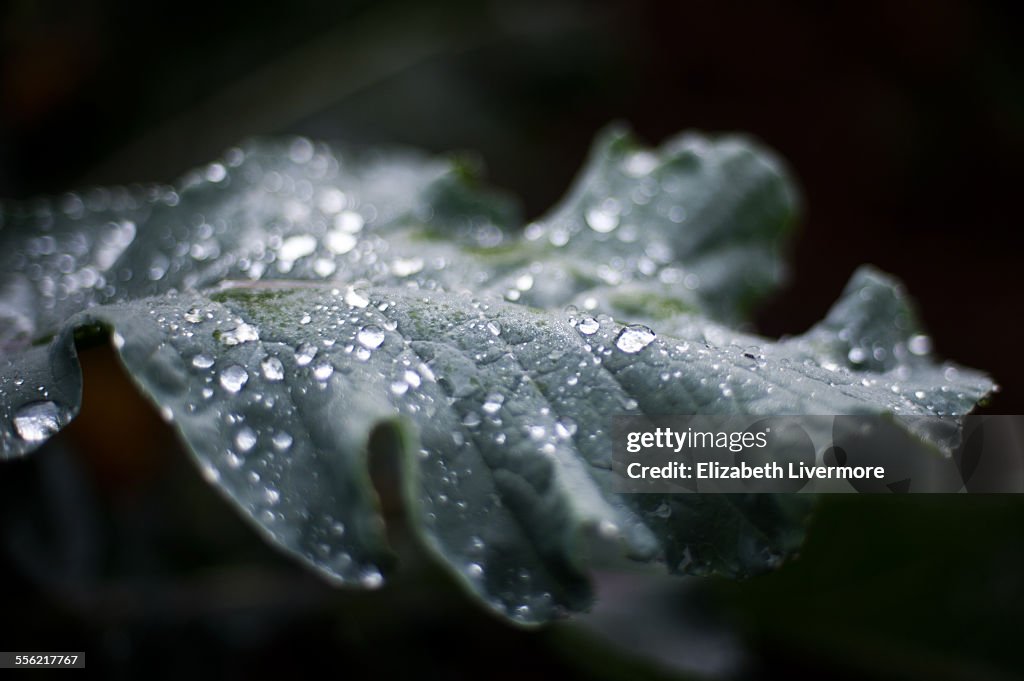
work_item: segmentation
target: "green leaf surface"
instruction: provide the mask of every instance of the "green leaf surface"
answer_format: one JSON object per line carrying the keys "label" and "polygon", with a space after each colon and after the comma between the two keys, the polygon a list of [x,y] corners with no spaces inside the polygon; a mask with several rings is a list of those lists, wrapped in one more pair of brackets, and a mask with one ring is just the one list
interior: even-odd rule
{"label": "green leaf surface", "polygon": [[514,203],[478,186],[464,164],[404,154],[348,154],[301,139],[285,143],[252,142],[172,186],[111,189],[6,207],[3,214],[0,322],[0,433],[5,457],[19,456],[42,443],[76,414],[82,385],[74,350],[75,332],[109,329],[129,375],[177,429],[207,478],[271,541],[337,582],[379,587],[390,559],[367,465],[371,435],[389,432],[400,445],[409,515],[424,541],[466,586],[497,611],[526,624],[588,606],[588,561],[616,552],[636,561],[665,563],[673,572],[748,576],[776,566],[799,546],[810,499],[795,495],[621,495],[612,491],[609,428],[613,414],[966,414],[993,386],[982,374],[935,362],[901,286],[872,269],[860,269],[826,320],[800,337],[774,341],[734,330],[751,304],[771,291],[783,272],[778,252],[793,221],[794,195],[777,161],[748,140],[683,135],[652,152],[615,129],[603,135],[569,196],[546,217],[517,232]]}

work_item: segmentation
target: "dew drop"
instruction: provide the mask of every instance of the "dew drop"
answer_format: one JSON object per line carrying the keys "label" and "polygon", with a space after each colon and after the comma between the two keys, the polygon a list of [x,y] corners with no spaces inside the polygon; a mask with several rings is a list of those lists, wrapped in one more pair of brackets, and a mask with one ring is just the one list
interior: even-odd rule
{"label": "dew drop", "polygon": [[638,353],[646,347],[655,339],[656,335],[649,327],[642,325],[630,325],[621,330],[615,341],[615,345],[622,351],[631,354]]}
{"label": "dew drop", "polygon": [[229,392],[234,393],[239,392],[249,379],[247,371],[242,367],[238,365],[231,365],[222,371],[219,377],[219,381],[222,387]]}
{"label": "dew drop", "polygon": [[303,234],[290,237],[284,240],[281,245],[278,254],[280,259],[286,261],[294,261],[311,254],[316,250],[317,242],[316,238],[308,234]]}
{"label": "dew drop", "polygon": [[932,348],[932,344],[931,340],[928,336],[919,334],[910,338],[908,342],[908,348],[912,354],[920,356],[928,354]]}
{"label": "dew drop", "polygon": [[587,335],[591,335],[595,333],[599,330],[600,326],[599,322],[594,318],[589,316],[582,318],[577,326],[577,328],[581,334]]}
{"label": "dew drop", "polygon": [[340,255],[347,253],[353,249],[357,243],[357,238],[349,233],[337,230],[334,230],[327,233],[325,237],[326,244],[328,249],[335,254]]}
{"label": "dew drop", "polygon": [[213,366],[214,362],[214,359],[204,354],[199,354],[192,358],[192,365],[197,368],[202,369],[207,369]]}
{"label": "dew drop", "polygon": [[408,259],[398,258],[392,262],[391,267],[392,272],[397,276],[402,277],[410,276],[419,272],[423,269],[424,263],[421,258],[412,258]]}
{"label": "dew drop", "polygon": [[18,410],[13,419],[13,425],[18,435],[27,442],[41,442],[58,431],[60,427],[59,412],[58,406],[53,401],[41,401],[27,404]]}
{"label": "dew drop", "polygon": [[272,439],[272,443],[275,448],[280,451],[288,450],[293,443],[293,438],[288,432],[280,431],[273,435]]}
{"label": "dew drop", "polygon": [[297,348],[296,353],[296,364],[299,366],[306,366],[311,363],[318,351],[317,347],[311,343],[304,343]]}
{"label": "dew drop", "polygon": [[259,340],[258,330],[253,326],[247,323],[243,322],[232,329],[221,334],[220,339],[222,343],[228,346],[235,346],[247,342]]}
{"label": "dew drop", "polygon": [[367,589],[379,589],[383,584],[383,577],[377,568],[370,568],[361,575],[360,580],[360,584]]}
{"label": "dew drop", "polygon": [[486,327],[491,334],[498,337],[501,333],[501,327],[499,323],[495,321],[490,321],[486,323]]}
{"label": "dew drop", "polygon": [[351,287],[349,287],[345,293],[344,300],[349,306],[360,308],[366,308],[370,301],[364,296]]}
{"label": "dew drop", "polygon": [[284,368],[280,358],[269,356],[262,360],[261,365],[262,372],[265,378],[270,381],[279,381],[283,379],[284,375]]}
{"label": "dew drop", "polygon": [[349,210],[347,210],[340,213],[335,219],[335,226],[338,230],[352,234],[359,232],[363,227],[365,223],[364,217],[359,213]]}
{"label": "dew drop", "polygon": [[334,366],[328,363],[324,363],[316,366],[313,370],[314,377],[319,381],[327,381],[334,372]]}
{"label": "dew drop", "polygon": [[236,446],[240,453],[245,453],[253,449],[257,442],[257,436],[254,430],[247,426],[243,426],[236,434],[234,440]]}
{"label": "dew drop", "polygon": [[385,338],[384,332],[380,327],[373,325],[362,327],[357,335],[357,341],[367,349],[374,349],[379,347],[383,342]]}
{"label": "dew drop", "polygon": [[613,231],[619,224],[619,218],[618,213],[603,205],[592,208],[586,213],[585,218],[588,225],[593,231],[600,233],[608,233]]}

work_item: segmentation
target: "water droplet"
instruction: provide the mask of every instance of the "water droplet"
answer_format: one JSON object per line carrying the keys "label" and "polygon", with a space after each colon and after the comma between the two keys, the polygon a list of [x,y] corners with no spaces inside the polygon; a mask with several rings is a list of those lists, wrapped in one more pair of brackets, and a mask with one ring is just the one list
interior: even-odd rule
{"label": "water droplet", "polygon": [[349,233],[337,230],[333,230],[325,235],[325,239],[327,247],[330,251],[338,255],[347,253],[353,249],[357,243],[357,238]]}
{"label": "water droplet", "polygon": [[631,354],[637,353],[646,347],[655,339],[656,335],[653,330],[646,326],[637,324],[628,326],[621,330],[615,341],[615,345],[622,351]]}
{"label": "water droplet", "polygon": [[596,232],[601,233],[608,233],[613,231],[619,224],[619,218],[618,211],[614,210],[613,205],[603,202],[600,206],[592,208],[586,213],[585,218],[589,227]]}
{"label": "water droplet", "polygon": [[857,347],[849,349],[848,358],[851,363],[858,364],[863,363],[867,358],[867,353],[863,348]]}
{"label": "water droplet", "polygon": [[367,589],[379,589],[383,584],[383,575],[375,568],[370,568],[361,575],[360,580],[360,584]]}
{"label": "water droplet", "polygon": [[236,446],[240,453],[245,453],[253,449],[257,442],[257,436],[254,430],[247,426],[243,426],[236,434],[234,440]]}
{"label": "water droplet", "polygon": [[359,213],[349,210],[340,213],[335,219],[335,229],[352,234],[359,232],[363,227],[365,223],[364,217]]}
{"label": "water droplet", "polygon": [[267,503],[271,505],[274,505],[278,503],[280,499],[280,492],[272,487],[267,487],[264,492],[264,497]]}
{"label": "water droplet", "polygon": [[283,379],[284,375],[284,369],[283,364],[278,357],[268,356],[261,361],[261,369],[264,376],[267,380],[274,381],[279,381]]}
{"label": "water droplet", "polygon": [[932,348],[932,344],[931,340],[928,336],[919,334],[910,338],[908,342],[908,348],[912,354],[920,356],[928,354]]}
{"label": "water droplet", "polygon": [[13,419],[13,425],[18,435],[24,440],[30,442],[40,442],[57,432],[60,428],[59,409],[53,401],[41,401],[27,404],[18,409]]}
{"label": "water droplet", "polygon": [[577,431],[577,424],[571,419],[567,417],[556,421],[555,430],[557,436],[562,439],[570,439]]}
{"label": "water droplet", "polygon": [[640,177],[648,174],[654,170],[657,166],[658,160],[656,155],[648,151],[638,151],[631,154],[626,158],[623,166],[626,173],[634,177]]}
{"label": "water droplet", "polygon": [[463,425],[472,428],[478,426],[481,422],[480,416],[475,412],[471,411],[466,413],[462,420]]}
{"label": "water droplet", "polygon": [[192,358],[192,365],[197,368],[202,369],[207,369],[213,366],[214,362],[214,359],[204,354],[199,354]]}
{"label": "water droplet", "polygon": [[515,281],[515,285],[518,290],[523,291],[531,289],[534,284],[534,279],[532,275],[528,273],[526,273],[519,276]]}
{"label": "water droplet", "polygon": [[307,366],[313,359],[319,350],[313,343],[304,343],[297,348],[296,353],[296,364],[299,366]]}
{"label": "water droplet", "polygon": [[293,438],[288,432],[280,431],[273,435],[272,439],[272,443],[275,448],[280,451],[288,450],[293,443]]}
{"label": "water droplet", "polygon": [[308,234],[292,236],[283,241],[278,252],[279,259],[286,261],[294,261],[311,254],[316,250],[317,242],[316,238]]}
{"label": "water droplet", "polygon": [[587,335],[591,335],[595,333],[599,330],[600,326],[599,322],[594,318],[589,316],[582,318],[577,326],[577,328],[581,334]]}
{"label": "water droplet", "polygon": [[608,539],[616,538],[619,534],[620,531],[617,525],[609,520],[602,520],[598,525],[598,531],[601,536]]}
{"label": "water droplet", "polygon": [[478,579],[482,578],[484,574],[484,570],[482,566],[478,563],[471,563],[467,565],[466,572],[470,577],[474,579]]}
{"label": "water droplet", "polygon": [[221,334],[220,339],[222,343],[228,346],[235,346],[247,342],[259,340],[259,336],[257,328],[245,322],[241,322],[236,327]]}
{"label": "water droplet", "polygon": [[313,370],[314,377],[319,381],[327,381],[334,372],[334,366],[328,363],[324,363],[316,366]]}
{"label": "water droplet", "polygon": [[346,290],[344,300],[348,305],[359,308],[364,308],[369,304],[370,300],[351,287]]}
{"label": "water droplet", "polygon": [[373,325],[363,327],[358,333],[357,338],[358,342],[366,348],[371,349],[378,348],[383,342],[385,338],[384,332],[380,327]]}
{"label": "water droplet", "polygon": [[492,393],[487,396],[486,400],[482,406],[484,412],[490,415],[497,413],[501,408],[504,401],[504,395],[497,393]]}
{"label": "water droplet", "polygon": [[219,377],[219,381],[222,387],[229,392],[234,393],[239,392],[249,379],[247,371],[242,367],[238,365],[231,365],[222,371]]}
{"label": "water droplet", "polygon": [[409,276],[418,273],[423,269],[424,263],[421,258],[412,258],[408,259],[398,258],[392,262],[391,267],[392,272],[397,276],[402,277]]}

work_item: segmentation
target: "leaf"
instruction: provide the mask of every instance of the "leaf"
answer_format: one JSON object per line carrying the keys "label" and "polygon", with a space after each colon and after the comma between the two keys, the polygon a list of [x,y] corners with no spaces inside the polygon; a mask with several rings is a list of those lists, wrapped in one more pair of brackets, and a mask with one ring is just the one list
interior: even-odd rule
{"label": "leaf", "polygon": [[878,271],[861,269],[826,320],[802,336],[775,342],[729,328],[781,279],[779,251],[792,223],[795,198],[772,155],[741,139],[682,136],[650,152],[616,129],[601,137],[581,178],[551,215],[515,233],[515,206],[500,195],[480,190],[466,166],[407,154],[355,156],[300,139],[287,144],[256,142],[187,177],[177,186],[107,190],[17,206],[4,212],[0,383],[4,455],[19,456],[37,446],[75,415],[81,389],[74,348],[75,335],[109,329],[128,373],[178,431],[204,473],[269,540],[339,583],[378,587],[390,559],[366,464],[371,442],[394,442],[403,462],[408,513],[423,540],[473,594],[516,621],[533,624],[588,605],[587,562],[615,550],[633,560],[664,562],[672,572],[747,576],[774,567],[799,547],[809,499],[798,495],[621,495],[611,491],[609,416],[622,412],[731,414],[965,414],[993,385],[977,372],[934,363],[902,288]]}

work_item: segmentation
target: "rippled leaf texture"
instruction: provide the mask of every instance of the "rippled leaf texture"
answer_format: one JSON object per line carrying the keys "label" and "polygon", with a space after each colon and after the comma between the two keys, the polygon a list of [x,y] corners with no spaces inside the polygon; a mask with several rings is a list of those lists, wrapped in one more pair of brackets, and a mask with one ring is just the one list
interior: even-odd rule
{"label": "rippled leaf texture", "polygon": [[390,435],[401,454],[409,516],[425,542],[468,588],[496,610],[522,623],[538,622],[589,605],[588,559],[617,552],[637,561],[662,561],[674,572],[746,576],[773,567],[799,547],[808,498],[794,495],[618,495],[611,490],[609,416],[622,412],[731,414],[965,414],[993,385],[979,373],[934,361],[900,285],[870,269],[859,270],[827,319],[802,336],[776,342],[733,330],[753,302],[772,290],[782,274],[778,253],[794,217],[793,193],[773,156],[744,139],[682,136],[651,152],[614,129],[598,140],[586,169],[564,201],[548,216],[519,230],[513,202],[479,187],[469,164],[408,154],[347,154],[301,139],[286,143],[253,143],[184,178],[179,185],[109,189],[6,207],[3,213],[0,324],[3,453],[12,458],[38,446],[76,414],[81,389],[74,335],[107,328],[130,375],[179,432],[203,472],[270,540],[337,582],[379,586],[389,556],[366,463],[372,433]]}

